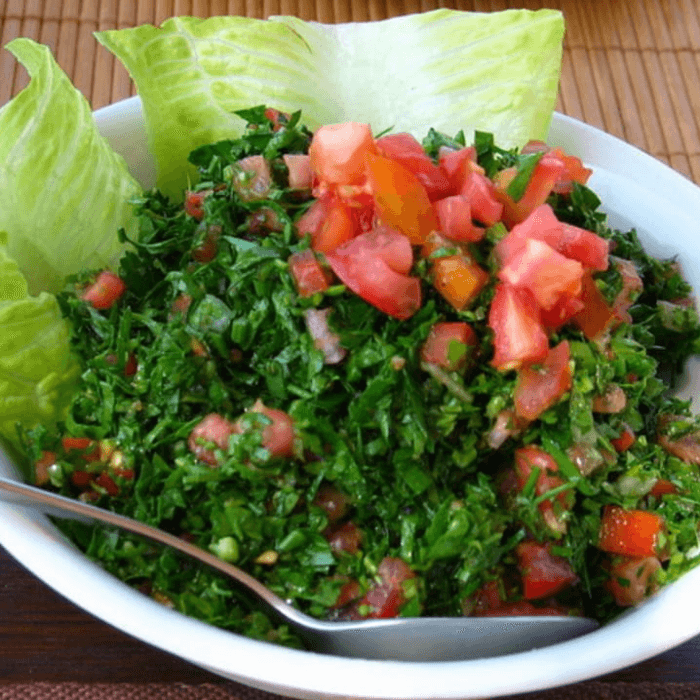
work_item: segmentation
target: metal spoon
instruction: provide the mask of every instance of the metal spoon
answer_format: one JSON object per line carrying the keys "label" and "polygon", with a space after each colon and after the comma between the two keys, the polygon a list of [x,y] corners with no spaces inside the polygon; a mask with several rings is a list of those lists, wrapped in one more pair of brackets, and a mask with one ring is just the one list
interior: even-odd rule
{"label": "metal spoon", "polygon": [[397,618],[376,620],[337,622],[317,620],[298,611],[245,572],[202,549],[166,532],[104,509],[5,478],[0,477],[0,500],[31,506],[51,514],[76,515],[103,522],[166,545],[202,562],[232,578],[255,594],[297,632],[311,650],[322,653],[359,658],[410,661],[444,661],[474,659],[525,651],[565,641],[595,630],[599,623],[587,618],[560,616],[498,617],[484,618]]}

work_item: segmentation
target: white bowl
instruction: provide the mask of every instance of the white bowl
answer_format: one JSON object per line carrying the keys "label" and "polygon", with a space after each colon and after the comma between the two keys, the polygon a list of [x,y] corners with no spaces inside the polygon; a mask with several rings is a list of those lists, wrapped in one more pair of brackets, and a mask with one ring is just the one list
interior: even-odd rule
{"label": "white bowl", "polygon": [[[248,639],[183,616],[138,593],[91,563],[63,538],[47,518],[15,505],[0,504],[0,542],[16,559],[48,585],[85,610],[126,633],[216,674],[257,688],[297,698],[467,698],[494,697],[564,685],[612,672],[666,651],[700,633],[700,607],[696,602],[700,583],[700,567],[641,606],[588,636],[539,650],[500,657],[459,662],[425,663],[370,661],[333,657],[283,648]],[[696,220],[700,205],[700,189],[665,165],[614,137],[570,118],[556,114],[549,141],[583,158],[595,171],[589,185],[602,198],[612,225],[621,228],[636,227],[649,252],[666,257],[677,254],[689,281],[700,290],[700,231]],[[99,129],[125,158],[133,172],[146,187],[154,183],[154,167],[147,150],[139,99],[132,98],[95,112]],[[684,392],[689,397],[700,383],[700,366],[694,365]],[[8,474],[9,468],[0,461],[0,473]]]}

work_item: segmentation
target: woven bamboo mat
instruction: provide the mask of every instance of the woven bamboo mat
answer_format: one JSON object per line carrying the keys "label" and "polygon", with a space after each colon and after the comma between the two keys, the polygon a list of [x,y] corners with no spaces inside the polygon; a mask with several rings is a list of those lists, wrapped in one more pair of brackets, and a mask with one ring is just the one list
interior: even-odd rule
{"label": "woven bamboo mat", "polygon": [[[324,22],[366,21],[442,7],[473,11],[492,11],[514,8],[555,8],[563,10],[567,25],[562,77],[557,109],[617,136],[650,153],[700,184],[700,0],[383,0],[0,0],[0,46],[18,36],[28,36],[50,46],[58,61],[95,109],[129,96],[135,92],[125,69],[93,39],[92,32],[99,29],[122,28],[144,23],[158,24],[172,15],[204,16],[231,14],[262,18],[276,14],[287,14]],[[0,106],[25,86],[28,76],[4,50],[0,54]]]}

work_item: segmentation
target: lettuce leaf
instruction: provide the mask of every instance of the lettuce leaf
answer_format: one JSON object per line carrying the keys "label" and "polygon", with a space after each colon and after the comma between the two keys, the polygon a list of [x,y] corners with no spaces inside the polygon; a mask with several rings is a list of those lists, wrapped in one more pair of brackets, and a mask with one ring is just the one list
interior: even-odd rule
{"label": "lettuce leaf", "polygon": [[[35,297],[29,296],[27,283],[14,260],[8,256],[4,247],[0,244],[0,436],[11,443],[16,442],[17,436],[15,427],[18,422],[27,428],[40,423],[51,424],[59,418],[67,407],[80,370],[70,351],[69,341],[70,333],[69,325],[63,317],[55,297],[47,293],[42,293]],[[0,234],[0,243],[6,237]]]}
{"label": "lettuce leaf", "polygon": [[96,38],[119,58],[134,79],[142,101],[150,147],[158,166],[158,186],[171,196],[179,196],[193,174],[182,166],[192,148],[241,134],[244,123],[232,112],[262,103],[285,111],[301,110],[309,127],[350,120],[370,123],[376,133],[392,128],[422,137],[430,127],[452,134],[463,128],[469,139],[474,129],[493,131],[499,144],[508,147],[547,137],[560,77],[564,23],[560,12],[552,10],[513,10],[495,13],[469,13],[443,9],[376,22],[329,25],[305,22],[295,17],[273,17],[265,21],[240,17],[172,18],[158,28],[148,25],[127,29],[98,32]]}
{"label": "lettuce leaf", "polygon": [[51,424],[62,416],[73,392],[79,369],[69,350],[70,330],[52,293],[62,288],[67,275],[86,269],[114,266],[123,250],[116,233],[122,227],[134,234],[136,221],[129,199],[142,191],[122,160],[99,134],[88,103],[56,64],[49,49],[28,39],[17,39],[6,46],[27,69],[32,79],[24,90],[0,109],[0,438],[12,443],[17,439],[16,422],[28,428],[39,423]]}
{"label": "lettuce leaf", "polygon": [[122,158],[116,154],[98,132],[88,103],[55,62],[48,48],[21,37],[5,46],[27,69],[32,79],[25,89],[0,109],[0,230],[7,232],[7,252],[26,276],[32,293],[42,291],[55,292],[62,288],[65,276],[86,269],[110,267],[116,263],[122,251],[116,233],[122,227],[133,233],[135,229],[135,218],[128,200],[142,190],[130,175]]}

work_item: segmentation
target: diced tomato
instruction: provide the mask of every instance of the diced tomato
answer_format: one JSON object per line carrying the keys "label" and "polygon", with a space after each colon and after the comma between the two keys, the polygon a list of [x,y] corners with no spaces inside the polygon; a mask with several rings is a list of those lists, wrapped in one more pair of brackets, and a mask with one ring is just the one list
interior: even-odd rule
{"label": "diced tomato", "polygon": [[[565,481],[558,475],[558,465],[552,456],[540,448],[534,445],[529,445],[515,450],[515,462],[514,467],[518,491],[524,489],[530,478],[533,471],[537,472],[537,477],[535,485],[535,493],[538,497],[546,494],[550,491],[563,485]],[[537,504],[547,526],[554,532],[562,535],[566,530],[566,521],[563,515],[573,507],[573,494],[569,491],[562,491],[555,496],[555,500],[546,499]]]}
{"label": "diced tomato", "polygon": [[516,202],[507,193],[508,188],[517,172],[515,168],[509,168],[498,173],[494,179],[497,199],[504,204],[502,220],[509,228],[525,220],[535,208],[543,204],[552,191],[555,185],[561,178],[565,170],[564,163],[558,158],[544,154],[535,167],[522,197]]}
{"label": "diced tomato", "polygon": [[473,218],[484,225],[491,226],[500,221],[503,215],[503,204],[498,200],[493,183],[483,174],[471,168],[466,175],[464,182],[459,193],[466,197],[470,204]]}
{"label": "diced tomato", "polygon": [[581,300],[584,305],[583,309],[571,318],[572,322],[578,327],[589,340],[595,340],[601,338],[605,332],[614,326],[616,322],[615,315],[612,309],[607,303],[602,293],[598,288],[594,280],[589,274],[585,274],[582,279],[582,285]]}
{"label": "diced tomato", "polygon": [[99,444],[90,438],[78,437],[65,437],[61,439],[63,450],[68,453],[78,452],[80,457],[87,462],[92,462],[100,460],[100,453]]}
{"label": "diced tomato", "polygon": [[361,247],[367,254],[379,257],[395,272],[406,275],[410,272],[413,265],[413,250],[406,236],[388,226],[378,225],[358,239],[357,245]]}
{"label": "diced tomato", "polygon": [[324,271],[312,250],[308,249],[297,253],[292,254],[288,260],[289,268],[295,283],[298,292],[301,297],[309,297],[326,290],[329,286],[329,281],[328,276]]}
{"label": "diced tomato", "polygon": [[678,493],[678,489],[674,483],[669,480],[663,479],[658,479],[648,494],[656,498],[660,498],[666,495],[670,495]]}
{"label": "diced tomato", "polygon": [[253,201],[266,198],[269,194],[272,183],[272,177],[269,164],[262,155],[252,155],[237,161],[236,167],[233,172],[232,185],[237,194],[245,201]]}
{"label": "diced tomato", "polygon": [[610,569],[610,578],[607,584],[608,589],[614,597],[616,604],[623,607],[637,605],[654,592],[659,587],[656,575],[661,567],[659,559],[653,555],[646,557],[626,557],[616,558]]}
{"label": "diced tomato", "polygon": [[351,554],[355,554],[360,550],[364,533],[351,521],[345,523],[336,527],[332,527],[324,531],[324,535],[328,542],[331,548],[335,552],[345,552]]}
{"label": "diced tomato", "polygon": [[380,579],[379,583],[375,583],[370,589],[354,606],[362,617],[372,619],[397,617],[401,608],[406,601],[403,585],[407,580],[415,578],[415,574],[405,562],[395,557],[385,557],[380,563],[377,570],[377,575]]}
{"label": "diced tomato", "polygon": [[433,205],[438,219],[440,231],[450,240],[461,242],[478,242],[484,237],[485,229],[475,226],[472,220],[470,203],[464,195],[454,195],[435,201]]}
{"label": "diced tomato", "polygon": [[546,243],[556,250],[562,231],[562,224],[556,217],[550,205],[543,205],[533,210],[526,219],[513,227],[510,232],[497,243],[494,248],[495,257],[501,266],[507,265],[521,250],[529,239],[535,239]]}
{"label": "diced tomato", "polygon": [[130,377],[135,375],[138,369],[138,362],[135,353],[130,352],[127,358],[124,368],[124,377]]}
{"label": "diced tomato", "polygon": [[581,262],[588,270],[601,271],[607,270],[609,263],[609,244],[607,240],[590,231],[562,222],[562,236],[558,244],[554,248],[567,257]]}
{"label": "diced tomato", "polygon": [[584,303],[579,296],[572,296],[565,294],[560,296],[551,309],[541,309],[541,321],[544,327],[549,331],[556,331],[578,314],[584,309]]}
{"label": "diced tomato", "polygon": [[450,371],[462,369],[466,365],[469,355],[469,348],[477,345],[477,338],[472,328],[465,322],[440,322],[433,325],[425,342],[421,349],[421,358],[424,362],[438,365]]}
{"label": "diced tomato", "polygon": [[83,470],[74,470],[71,476],[71,483],[78,488],[86,488],[91,485],[95,475],[93,473]]}
{"label": "diced tomato", "polygon": [[626,323],[630,323],[632,319],[628,311],[643,289],[643,283],[633,262],[621,258],[613,257],[611,261],[622,277],[622,288],[613,302],[612,309],[615,316],[619,321]]}
{"label": "diced tomato", "polygon": [[520,542],[516,549],[518,564],[522,577],[524,598],[528,600],[534,600],[551,596],[557,594],[577,581],[577,576],[565,558],[551,554],[551,543],[544,544],[533,541]]}
{"label": "diced tomato", "polygon": [[119,488],[112,478],[107,474],[107,473],[103,472],[94,478],[94,483],[101,487],[106,491],[108,495],[113,497],[119,495]]}
{"label": "diced tomato", "polygon": [[626,510],[618,506],[606,506],[603,513],[599,534],[598,548],[612,554],[619,554],[632,557],[646,557],[658,555],[659,539],[664,527],[664,520],[655,513],[639,510]]}
{"label": "diced tomato", "polygon": [[629,426],[625,425],[617,438],[611,440],[611,443],[617,452],[624,452],[631,448],[636,441],[636,437],[634,431]]}
{"label": "diced tomato", "polygon": [[529,420],[535,420],[546,410],[552,406],[572,387],[572,371],[569,363],[570,357],[569,345],[567,341],[563,341],[555,347],[550,349],[546,358],[540,363],[522,368],[518,371],[518,377],[514,394],[514,401],[516,413],[519,417]]}
{"label": "diced tomato", "polygon": [[536,615],[568,615],[568,610],[562,606],[551,604],[544,606],[535,606],[530,601],[522,600],[515,602],[506,602],[501,599],[498,581],[489,581],[481,587],[471,599],[465,602],[464,609],[465,614],[477,617],[531,616]]}
{"label": "diced tomato", "polygon": [[598,394],[592,398],[591,406],[594,413],[614,414],[623,411],[627,404],[627,398],[624,390],[617,384],[611,383],[606,388],[603,394]]}
{"label": "diced tomato", "polygon": [[288,170],[288,184],[290,189],[297,190],[307,190],[311,189],[312,181],[312,174],[309,155],[303,154],[284,154],[282,158]]}
{"label": "diced tomato", "polygon": [[415,137],[407,133],[398,133],[384,136],[376,141],[377,150],[379,154],[397,161],[403,165],[414,174],[424,187],[431,201],[447,196],[450,192],[450,182],[444,171],[429,158],[422,146]]}
{"label": "diced tomato", "polygon": [[476,150],[474,146],[462,148],[457,150],[445,147],[440,147],[438,157],[439,167],[443,170],[450,184],[450,194],[458,194],[462,188],[469,172],[475,170],[483,174],[483,170],[476,164]]}
{"label": "diced tomato", "polygon": [[297,228],[300,236],[311,234],[313,250],[326,253],[351,240],[358,232],[356,228],[352,210],[347,204],[338,199],[330,197],[323,197],[315,202],[297,222]]}
{"label": "diced tomato", "polygon": [[432,264],[432,273],[433,285],[442,296],[458,311],[464,310],[473,302],[487,284],[489,277],[488,273],[475,262],[464,256],[448,256],[434,260]]}
{"label": "diced tomato", "polygon": [[439,224],[425,188],[415,175],[398,161],[368,153],[365,159],[369,184],[374,200],[377,215],[383,223],[390,225],[405,234],[413,244],[419,245],[423,243],[430,232],[439,229]]}
{"label": "diced tomato", "polygon": [[208,415],[193,428],[188,439],[188,447],[199,460],[213,466],[218,466],[218,461],[215,452],[216,448],[224,451],[228,449],[230,437],[238,431],[234,424],[219,414],[213,413]]}
{"label": "diced tomato", "polygon": [[210,262],[215,258],[218,251],[218,242],[222,232],[221,226],[215,225],[211,225],[206,227],[203,231],[198,230],[198,235],[201,239],[196,247],[192,251],[192,256],[197,262],[204,263]]}
{"label": "diced tomato", "polygon": [[564,171],[554,186],[553,191],[560,194],[569,194],[573,189],[573,184],[577,183],[585,185],[592,174],[592,170],[585,167],[580,158],[566,154],[560,149],[552,149],[549,153],[550,157],[557,157],[561,159],[564,165]]}
{"label": "diced tomato", "polygon": [[192,297],[187,294],[179,294],[172,303],[169,315],[169,321],[181,316],[186,316],[192,303]]}
{"label": "diced tomato", "polygon": [[313,501],[314,505],[318,506],[324,510],[328,518],[329,522],[334,523],[342,519],[348,512],[351,502],[349,497],[334,486],[329,484],[323,484],[319,488]]}
{"label": "diced tomato", "polygon": [[568,155],[562,150],[558,148],[551,149],[544,141],[532,140],[522,148],[521,153],[525,154],[541,152],[548,153],[550,157],[559,158],[565,167],[561,177],[554,186],[553,191],[562,194],[567,194],[572,191],[574,182],[581,184],[586,184],[593,171],[584,167],[581,160],[577,157]]}
{"label": "diced tomato", "polygon": [[322,126],[315,132],[309,148],[310,164],[314,177],[323,185],[361,185],[366,181],[365,156],[377,152],[370,126],[366,124],[349,122],[341,124]]}
{"label": "diced tomato", "polygon": [[659,415],[658,422],[659,433],[657,437],[658,443],[669,453],[687,463],[700,465],[700,432],[694,431],[688,434],[682,435],[678,438],[672,439],[663,432],[668,423],[678,420],[688,420],[684,417],[667,414]]}
{"label": "diced tomato", "polygon": [[513,286],[529,290],[542,309],[549,310],[564,297],[577,297],[580,293],[584,267],[578,262],[564,257],[547,244],[539,240],[527,239],[524,245],[497,274],[499,279]]}
{"label": "diced tomato", "polygon": [[[354,580],[350,580],[343,584],[335,601],[332,607],[336,609],[344,608],[360,598],[362,594],[362,589],[358,581]],[[359,617],[359,615],[348,615],[348,617]]]}
{"label": "diced tomato", "polygon": [[39,486],[42,486],[46,484],[50,481],[49,468],[55,464],[58,455],[55,452],[43,450],[40,458],[34,465],[34,483]]}
{"label": "diced tomato", "polygon": [[198,192],[186,191],[184,206],[186,214],[199,221],[203,220],[204,214],[204,200],[214,190],[208,189],[197,191]]}
{"label": "diced tomato", "polygon": [[94,283],[89,286],[81,295],[81,299],[89,303],[95,308],[99,310],[105,310],[110,308],[119,300],[126,290],[126,286],[121,278],[111,271],[105,270],[98,275]]}
{"label": "diced tomato", "polygon": [[540,320],[538,304],[529,290],[514,287],[510,285],[501,283],[496,286],[495,294],[488,315],[488,324],[494,333],[494,345],[495,353],[491,364],[501,371],[516,369],[524,365],[544,361],[550,349],[548,339]]}
{"label": "diced tomato", "polygon": [[[259,398],[250,409],[250,413],[260,413],[272,422],[262,428],[262,445],[270,452],[273,457],[291,457],[294,453],[294,445],[295,437],[293,420],[286,412],[265,406]],[[239,419],[234,426],[237,432],[242,431],[243,427]]]}
{"label": "diced tomato", "polygon": [[264,112],[264,117],[271,122],[272,130],[275,132],[279,131],[290,119],[290,115],[273,108],[266,108]]}
{"label": "diced tomato", "polygon": [[412,262],[412,249],[409,241],[405,236],[389,228],[384,227],[358,236],[349,242],[327,254],[328,263],[341,281],[360,297],[382,311],[396,318],[404,320],[413,315],[421,306],[421,291],[419,278],[406,275],[408,259]]}
{"label": "diced tomato", "polygon": [[606,270],[608,266],[608,241],[589,231],[559,221],[548,204],[543,204],[534,209],[526,219],[513,227],[509,234],[495,245],[495,255],[502,265],[506,265],[525,244],[528,239],[534,239],[546,243],[559,253],[572,260],[576,260],[590,270]]}

